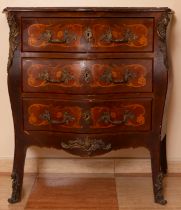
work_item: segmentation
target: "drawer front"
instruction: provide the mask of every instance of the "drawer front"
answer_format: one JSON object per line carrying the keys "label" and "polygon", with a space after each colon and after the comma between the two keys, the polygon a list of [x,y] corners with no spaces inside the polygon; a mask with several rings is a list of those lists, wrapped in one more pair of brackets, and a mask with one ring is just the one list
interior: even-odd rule
{"label": "drawer front", "polygon": [[69,132],[86,133],[90,133],[120,131],[143,131],[151,129],[151,99],[137,99],[133,100],[131,99],[108,101],[100,101],[96,102],[80,101],[49,100],[43,99],[38,100],[26,99],[24,102],[24,126],[25,130],[35,130],[52,131]]}
{"label": "drawer front", "polygon": [[153,51],[153,18],[131,18],[86,18],[82,19],[74,18],[22,18],[22,29],[23,51],[47,51],[70,52],[83,52],[87,51],[94,52],[107,52],[105,51],[114,52],[149,51]]}
{"label": "drawer front", "polygon": [[81,94],[96,94],[100,93],[102,94],[126,92],[152,92],[152,59],[113,59],[91,60],[62,59],[26,59],[28,58],[22,60],[23,86],[23,92],[51,92]]}

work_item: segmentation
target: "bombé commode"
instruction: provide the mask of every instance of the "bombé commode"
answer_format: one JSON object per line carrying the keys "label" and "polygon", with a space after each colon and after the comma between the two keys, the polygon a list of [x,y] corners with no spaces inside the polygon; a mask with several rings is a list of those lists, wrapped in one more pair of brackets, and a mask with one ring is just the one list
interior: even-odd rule
{"label": "bomb\u00e9 commode", "polygon": [[8,85],[15,130],[15,143],[14,162],[12,176],[13,181],[12,188],[12,195],[8,202],[13,203],[21,201],[21,195],[24,171],[24,165],[27,148],[33,145],[44,147],[52,147],[65,150],[70,153],[82,156],[93,156],[103,154],[113,150],[132,147],[144,147],[150,150],[152,171],[153,187],[155,202],[162,204],[166,203],[162,190],[162,175],[167,173],[166,144],[166,134],[162,126],[165,113],[165,105],[168,82],[168,65],[166,41],[167,28],[172,12],[169,8],[7,8],[3,10],[6,13],[10,30],[9,39],[10,43],[8,65]]}

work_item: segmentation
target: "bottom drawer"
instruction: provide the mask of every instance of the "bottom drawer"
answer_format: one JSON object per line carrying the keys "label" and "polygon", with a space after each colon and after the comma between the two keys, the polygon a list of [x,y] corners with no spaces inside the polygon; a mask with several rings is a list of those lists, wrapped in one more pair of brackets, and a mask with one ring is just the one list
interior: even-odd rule
{"label": "bottom drawer", "polygon": [[147,131],[151,129],[151,99],[130,99],[108,100],[102,100],[91,102],[84,100],[75,101],[63,100],[41,99],[24,99],[23,103],[24,105],[24,129],[27,130],[56,131],[63,132],[90,133],[100,133],[120,131]]}

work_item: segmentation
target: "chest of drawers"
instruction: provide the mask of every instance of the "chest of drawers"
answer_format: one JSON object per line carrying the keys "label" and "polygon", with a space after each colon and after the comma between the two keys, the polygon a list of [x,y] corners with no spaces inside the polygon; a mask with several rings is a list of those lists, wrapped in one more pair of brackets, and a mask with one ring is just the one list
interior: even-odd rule
{"label": "chest of drawers", "polygon": [[103,154],[115,149],[134,147],[145,147],[150,151],[152,170],[153,188],[155,203],[166,204],[162,191],[162,179],[167,170],[166,151],[166,135],[162,127],[168,82],[168,68],[166,44],[166,33],[172,10],[168,8],[5,8],[10,29],[10,44],[8,64],[8,85],[14,122],[15,134],[15,147],[13,171],[12,175],[13,183],[12,195],[8,202],[15,203],[21,199],[25,157],[27,148],[33,145],[44,147],[52,147],[65,150],[70,153],[82,156],[91,156]]}

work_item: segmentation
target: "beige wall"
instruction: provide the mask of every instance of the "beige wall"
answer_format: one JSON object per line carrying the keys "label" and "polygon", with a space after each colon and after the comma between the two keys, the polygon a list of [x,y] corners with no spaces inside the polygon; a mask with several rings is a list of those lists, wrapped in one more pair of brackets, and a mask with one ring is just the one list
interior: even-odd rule
{"label": "beige wall", "polygon": [[[181,70],[178,69],[181,67],[181,24],[179,20],[181,20],[181,1],[179,0],[117,0],[45,0],[23,0],[0,0],[0,12],[6,7],[18,7],[23,6],[25,7],[30,6],[37,7],[35,6],[68,7],[86,7],[90,6],[97,7],[105,6],[120,7],[125,7],[129,6],[140,7],[148,6],[153,7],[153,6],[160,7],[167,6],[175,11],[175,16],[172,22],[172,28],[171,39],[169,43],[170,47],[171,56],[173,73],[173,84],[171,96],[169,103],[169,107],[168,126],[167,130],[168,136],[168,156],[169,160],[181,160],[181,98]],[[0,158],[12,158],[13,154],[14,142],[13,138],[14,136],[12,119],[7,87],[6,79],[7,75],[6,67],[8,54],[8,33],[9,31],[5,15],[0,13],[0,38],[1,42],[0,49],[0,119]],[[30,148],[28,152],[29,157],[35,156],[48,157],[52,156],[57,157],[72,157],[64,152],[51,149],[51,150],[46,149],[42,150],[35,148]],[[147,157],[148,153],[145,149],[141,148],[139,149],[131,150],[123,150],[110,153],[104,157],[126,156],[129,157]]]}

